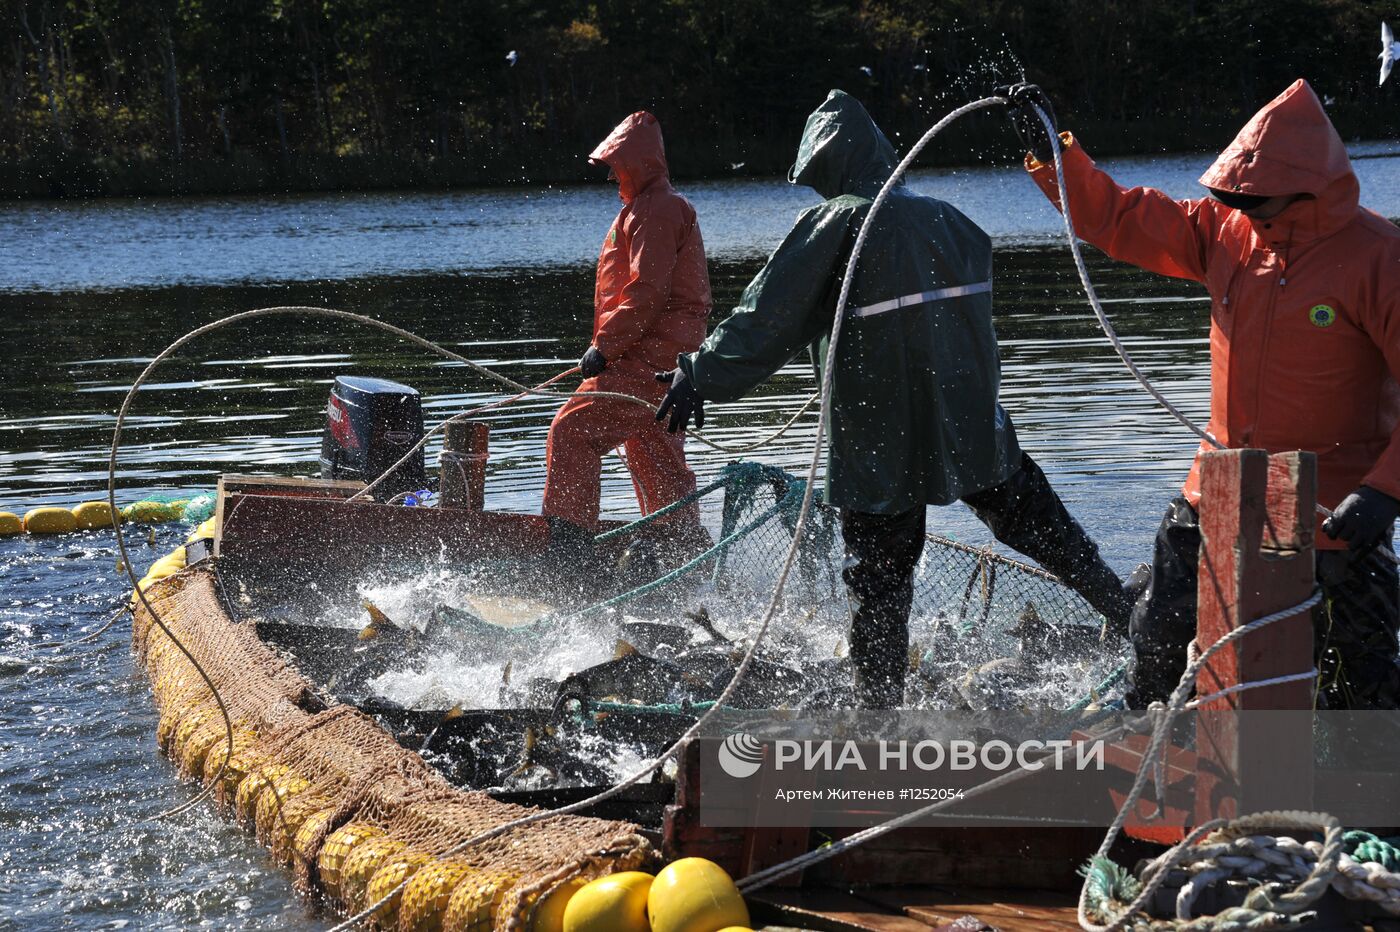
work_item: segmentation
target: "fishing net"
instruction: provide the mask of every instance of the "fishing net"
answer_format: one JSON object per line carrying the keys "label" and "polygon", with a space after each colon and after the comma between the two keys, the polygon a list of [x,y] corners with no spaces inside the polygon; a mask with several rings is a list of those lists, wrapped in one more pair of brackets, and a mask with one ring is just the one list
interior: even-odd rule
{"label": "fishing net", "polygon": [[[911,667],[927,677],[945,680],[1019,648],[1015,636],[1008,631],[1031,610],[1049,628],[1085,632],[1080,642],[1093,644],[1104,620],[1078,593],[1044,570],[992,551],[930,533],[914,578],[914,600],[911,615]],[[805,482],[775,467],[740,462],[726,470],[719,529],[713,555],[671,586],[689,595],[711,589],[741,615],[753,615],[772,593],[796,527]],[[775,626],[775,638],[811,640],[814,631],[847,632],[851,615],[841,572],[843,553],[838,510],[818,501],[814,501],[793,572],[788,577],[781,614],[789,623]],[[1059,706],[1081,705],[1113,688],[1123,676],[1127,644],[1108,638],[1076,658],[1064,669],[1057,693],[1040,697]],[[633,592],[646,595],[646,585]]]}
{"label": "fishing net", "polygon": [[218,803],[253,829],[278,861],[293,867],[303,888],[346,910],[360,910],[412,877],[402,896],[381,909],[375,920],[382,927],[520,930],[554,890],[608,873],[642,866],[651,849],[633,824],[572,816],[555,817],[484,841],[448,858],[447,852],[466,839],[534,811],[456,788],[355,707],[327,704],[296,671],[258,638],[252,622],[235,620],[221,596],[218,569],[205,563],[151,585],[147,593],[156,612],[216,684],[233,722],[233,755],[228,755],[225,726],[208,685],[142,606],[133,623],[134,647],[149,673],[160,716],[157,740],[183,773],[211,785]]}
{"label": "fishing net", "polygon": [[[302,889],[350,913],[368,907],[407,881],[401,895],[382,907],[375,920],[382,928],[523,929],[556,891],[566,892],[591,877],[642,866],[653,854],[635,824],[572,816],[553,817],[456,851],[466,840],[535,811],[454,785],[419,754],[402,747],[382,722],[307,680],[289,658],[259,636],[258,618],[235,609],[223,593],[225,567],[210,559],[152,584],[146,591],[159,616],[214,682],[232,720],[232,754],[213,692],[186,656],[139,605],[133,625],[133,646],[148,671],[160,715],[157,742],[186,776],[204,783],[219,806],[252,829],[278,862],[292,868]],[[720,622],[739,638],[770,597],[796,530],[805,485],[777,468],[742,462],[726,469],[708,491],[724,495],[712,547],[665,562],[623,592],[574,614],[596,641],[601,613],[634,618],[707,599]],[[912,627],[914,684],[942,682],[1009,647],[1007,629],[1030,605],[1051,625],[1096,629],[1101,620],[1080,598],[1039,568],[932,535],[918,569]],[[812,508],[768,648],[784,660],[840,657],[849,628],[849,609],[841,576],[842,549],[837,511],[818,503]],[[1074,689],[1100,679],[1114,658],[1107,653],[1080,663]],[[560,618],[556,617],[548,653],[557,653]],[[619,707],[635,716],[649,710],[636,705]],[[252,610],[270,608],[253,599]]]}
{"label": "fishing net", "polygon": [[213,516],[216,504],[215,497],[205,492],[194,496],[177,493],[150,493],[140,500],[121,507],[122,520],[134,523],[150,524],[177,521],[198,524]]}

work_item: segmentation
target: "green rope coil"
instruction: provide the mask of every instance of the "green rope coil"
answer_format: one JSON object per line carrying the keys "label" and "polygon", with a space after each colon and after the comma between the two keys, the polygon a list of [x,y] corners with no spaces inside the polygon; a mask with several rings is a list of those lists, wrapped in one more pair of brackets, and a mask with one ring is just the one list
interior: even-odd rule
{"label": "green rope coil", "polygon": [[1352,830],[1344,833],[1343,839],[1344,849],[1355,861],[1363,863],[1374,862],[1390,873],[1400,871],[1400,838],[1384,839],[1372,833],[1362,830]]}

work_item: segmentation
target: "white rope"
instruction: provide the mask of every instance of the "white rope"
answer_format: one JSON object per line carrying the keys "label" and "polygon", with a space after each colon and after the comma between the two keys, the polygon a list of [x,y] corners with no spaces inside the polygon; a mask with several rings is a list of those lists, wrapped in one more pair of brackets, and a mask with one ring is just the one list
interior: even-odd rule
{"label": "white rope", "polygon": [[[746,892],[763,887],[778,879],[830,858],[953,805],[976,797],[1022,777],[1028,768],[1020,768],[963,791],[963,797],[940,801],[855,833],[824,847],[747,876],[738,882],[739,890]],[[1229,632],[1201,655],[1187,670],[1173,695],[1183,703],[1197,672],[1214,653],[1248,633],[1308,609],[1321,598],[1316,592],[1312,597],[1296,606],[1269,615]],[[1153,742],[1143,760],[1129,798],[1121,809],[1098,854],[1104,856],[1143,790],[1147,771],[1163,745],[1176,713],[1162,716],[1154,729]],[[1199,838],[1208,831],[1221,827],[1224,823],[1212,823],[1203,827],[1195,837]],[[1103,737],[1112,738],[1123,730],[1119,728]],[[1049,753],[1031,763],[1053,756]],[[1094,932],[1107,932],[1108,926]]]}
{"label": "white rope", "polygon": [[1319,674],[1318,668],[1314,667],[1308,670],[1298,673],[1282,675],[1249,682],[1236,684],[1205,696],[1194,699],[1187,703],[1185,709],[1193,710],[1216,699],[1254,689],[1307,680],[1312,682]]}
{"label": "white rope", "polygon": [[[1213,883],[1233,877],[1256,881],[1281,881],[1295,884],[1319,874],[1317,864],[1325,855],[1325,843],[1310,840],[1305,843],[1286,835],[1248,835],[1221,841],[1209,841],[1193,847],[1189,853],[1190,860],[1172,866],[1187,873],[1191,877],[1178,893],[1176,900],[1176,919],[1188,921],[1199,894]],[[1362,862],[1341,850],[1329,885],[1345,898],[1376,904],[1391,915],[1400,915],[1400,875],[1375,862]],[[1304,826],[1309,830],[1330,824],[1324,819],[1307,819]],[[1163,866],[1158,858],[1145,871],[1159,871]],[[1285,826],[1272,822],[1274,828]]]}
{"label": "white rope", "polygon": [[[836,354],[857,262],[871,227],[871,221],[904,171],[927,143],[950,124],[967,113],[1003,103],[1002,98],[988,97],[953,110],[927,132],[911,150],[876,196],[855,240],[836,305],[820,389],[817,395],[822,401],[819,414],[801,507],[792,532],[792,540],[762,619],[735,673],[712,707],[704,712],[670,747],[653,761],[607,790],[557,809],[541,811],[506,823],[471,837],[443,852],[440,857],[449,857],[477,844],[530,824],[588,808],[615,796],[654,773],[689,740],[696,735],[729,700],[746,674],[780,604],[782,595],[807,527],[830,414],[829,400],[834,378]],[[330,932],[345,932],[375,913],[409,884],[406,879],[378,901],[334,927]]]}
{"label": "white rope", "polygon": [[[650,410],[656,407],[654,403],[638,397],[609,391],[576,391],[569,394],[544,390],[550,385],[569,375],[579,371],[579,367],[573,367],[536,386],[526,386],[492,371],[460,356],[452,356],[456,360],[464,362],[470,367],[520,390],[516,395],[461,412],[447,419],[429,431],[412,447],[368,485],[347,499],[347,503],[357,501],[366,496],[423,448],[433,436],[445,429],[447,425],[515,402],[532,395],[564,399],[581,398],[610,398],[644,406]],[[730,446],[711,440],[696,429],[687,430],[686,434],[717,451],[729,454],[739,454],[752,452],[775,442],[787,433],[818,399],[820,393],[813,393],[793,415],[776,430],[749,444]]]}
{"label": "white rope", "polygon": [[[1228,632],[1188,664],[1179,682],[1165,705],[1154,703],[1153,710],[1163,713],[1157,716],[1149,746],[1143,756],[1132,785],[1095,856],[1105,858],[1145,789],[1148,777],[1156,760],[1163,751],[1174,720],[1184,708],[1198,673],[1215,653],[1250,633],[1311,608],[1321,600],[1321,592],[1315,591],[1308,599],[1299,604],[1252,621]],[[1087,881],[1082,888],[1078,906],[1078,919],[1084,932],[1117,932],[1125,927],[1135,913],[1140,912],[1166,878],[1166,871],[1161,871],[1150,879],[1136,899],[1116,918],[1106,925],[1097,925],[1088,916],[1089,885]],[[1166,854],[1173,855],[1181,852],[1208,831],[1225,826],[1224,822],[1216,821],[1204,824]]]}

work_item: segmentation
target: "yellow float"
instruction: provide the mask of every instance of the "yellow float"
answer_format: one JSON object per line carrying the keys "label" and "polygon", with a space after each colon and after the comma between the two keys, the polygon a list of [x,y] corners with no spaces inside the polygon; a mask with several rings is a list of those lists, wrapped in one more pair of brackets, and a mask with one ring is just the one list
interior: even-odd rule
{"label": "yellow float", "polygon": [[[368,907],[386,897],[401,884],[415,876],[417,871],[436,860],[422,851],[406,850],[382,863],[372,876],[366,888],[363,909]],[[392,895],[387,902],[372,914],[372,922],[379,928],[398,929],[398,916],[402,895],[401,891]]]}
{"label": "yellow float", "polygon": [[0,512],[0,537],[19,535],[24,532],[24,523],[22,518],[15,514],[10,512]]}
{"label": "yellow float", "polygon": [[463,932],[491,932],[495,926],[495,920],[501,908],[505,895],[518,879],[515,875],[503,872],[498,874],[479,875],[474,873],[459,884],[452,893],[443,922],[443,928]]}
{"label": "yellow float", "polygon": [[[217,716],[211,721],[206,722],[195,730],[183,744],[179,751],[178,759],[180,772],[185,776],[198,777],[203,775],[206,758],[217,744],[222,744],[222,750],[227,751],[227,726],[222,716]],[[235,721],[235,741],[237,741],[237,725]]]}
{"label": "yellow float", "polygon": [[186,537],[186,544],[191,543],[197,540],[215,538],[216,519],[212,517],[202,523]]}
{"label": "yellow float", "polygon": [[289,768],[283,764],[259,762],[239,783],[234,799],[234,813],[241,825],[255,824],[257,802],[262,793],[273,781],[289,772]]}
{"label": "yellow float", "polygon": [[588,883],[569,900],[563,916],[563,932],[650,932],[647,910],[649,891],[654,879],[652,875],[637,871],[627,871],[601,877]]}
{"label": "yellow float", "polygon": [[71,510],[55,507],[45,507],[29,510],[24,517],[24,530],[31,534],[59,534],[70,533],[77,529],[77,520]]}
{"label": "yellow float", "polygon": [[530,932],[562,932],[564,923],[564,914],[571,899],[587,884],[583,879],[573,879],[564,883],[549,893],[542,902],[533,908],[530,928]]}
{"label": "yellow float", "polygon": [[113,523],[113,510],[107,501],[91,501],[80,504],[72,509],[72,513],[75,519],[77,528],[81,530],[99,529],[111,527]]}
{"label": "yellow float", "polygon": [[353,913],[358,912],[370,903],[366,896],[369,882],[382,866],[402,853],[407,847],[404,842],[388,837],[369,838],[361,843],[347,856],[341,870],[339,889],[340,897],[347,910]]}
{"label": "yellow float", "polygon": [[437,861],[418,870],[403,892],[398,914],[399,932],[443,932],[445,918],[454,890],[476,872],[473,868],[461,861]]}
{"label": "yellow float", "polygon": [[314,863],[318,852],[324,843],[326,835],[324,831],[337,814],[337,806],[330,806],[308,816],[298,829],[292,843],[292,859],[309,865]]}
{"label": "yellow float", "polygon": [[308,789],[284,801],[279,816],[272,820],[267,832],[267,843],[275,860],[283,865],[291,863],[294,851],[294,840],[300,829],[311,817],[323,812],[333,812],[334,808],[329,797],[315,789]]}
{"label": "yellow float", "polygon": [[256,839],[267,845],[272,838],[274,825],[283,818],[283,811],[295,797],[312,787],[310,782],[297,772],[289,770],[273,779],[259,795],[254,805],[254,822]]}
{"label": "yellow float", "polygon": [[146,524],[161,523],[182,519],[188,500],[180,500],[168,502],[146,501],[135,502],[120,509],[123,521]]}
{"label": "yellow float", "polygon": [[750,923],[749,913],[741,895],[727,873],[715,863],[706,859],[693,857],[677,860],[660,871],[651,885],[648,896],[648,909],[652,932],[716,932],[727,927],[747,927]]}
{"label": "yellow float", "polygon": [[332,899],[342,900],[341,883],[343,869],[348,858],[363,844],[372,839],[384,837],[384,831],[378,827],[364,822],[350,822],[331,833],[321,846],[317,858],[317,867],[322,885]]}

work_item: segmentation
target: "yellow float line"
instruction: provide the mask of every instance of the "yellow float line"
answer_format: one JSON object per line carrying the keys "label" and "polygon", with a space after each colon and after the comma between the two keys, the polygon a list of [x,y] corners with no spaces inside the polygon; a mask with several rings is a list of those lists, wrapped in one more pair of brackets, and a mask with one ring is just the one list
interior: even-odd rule
{"label": "yellow float line", "polygon": [[[64,534],[78,531],[112,527],[115,515],[106,501],[88,501],[70,509],[54,506],[31,509],[22,517],[12,512],[0,511],[0,537],[14,536],[25,533],[40,535]],[[189,499],[166,502],[140,501],[120,509],[120,519],[129,523],[149,524],[162,523],[181,519]]]}

